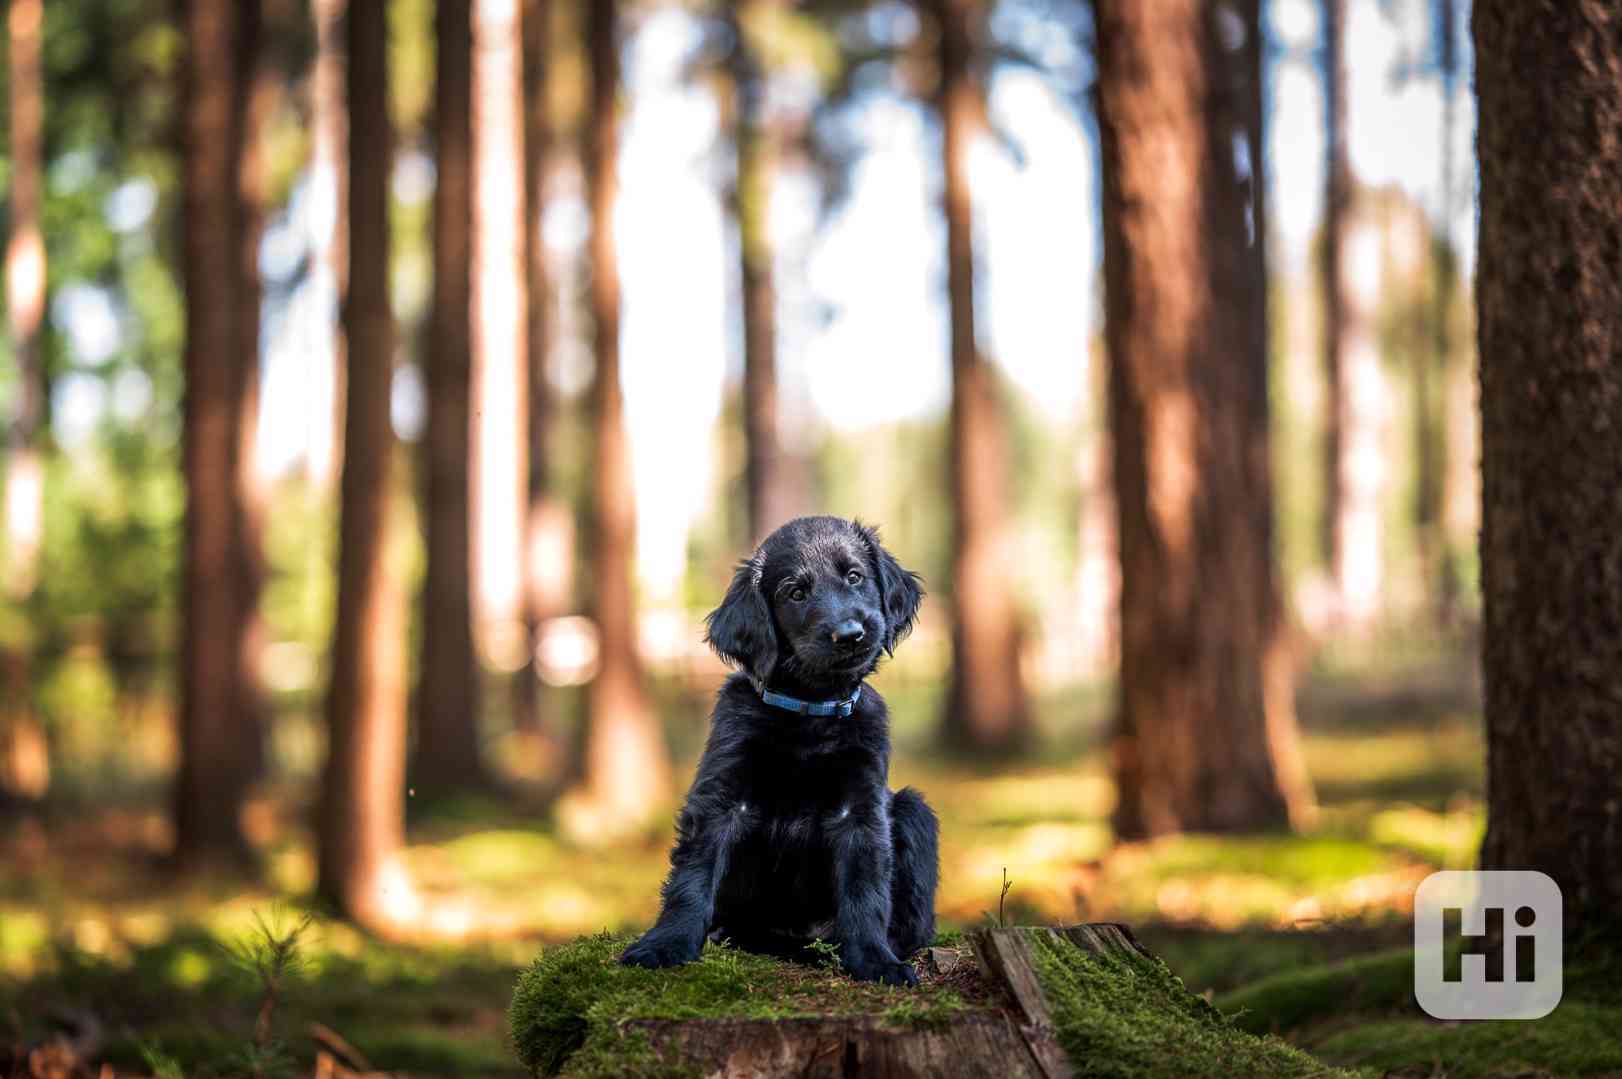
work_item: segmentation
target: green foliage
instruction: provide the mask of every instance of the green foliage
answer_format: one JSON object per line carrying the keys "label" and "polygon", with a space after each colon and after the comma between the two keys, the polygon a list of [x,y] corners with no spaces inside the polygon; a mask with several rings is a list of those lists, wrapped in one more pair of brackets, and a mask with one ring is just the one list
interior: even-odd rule
{"label": "green foliage", "polygon": [[825,969],[836,970],[840,967],[839,945],[835,942],[818,939],[811,942],[806,946],[808,951],[817,956],[817,964]]}
{"label": "green foliage", "polygon": [[889,987],[857,982],[828,967],[786,962],[708,943],[699,961],[681,967],[657,971],[619,965],[617,956],[635,938],[605,933],[546,950],[519,979],[508,1013],[512,1042],[521,1062],[535,1075],[591,1075],[664,1074],[667,1066],[657,1061],[644,1039],[624,1027],[627,1020],[719,1018],[767,1020],[811,1016],[877,1014],[900,1026],[941,1024],[967,1005],[956,992]]}
{"label": "green foliage", "polygon": [[154,620],[172,613],[184,502],[183,489],[166,456],[148,441],[112,438],[104,449],[53,460],[46,479],[45,540],[39,584],[30,607],[40,650],[54,659],[92,628],[123,659],[139,664],[142,651],[163,646],[154,640]]}
{"label": "green foliage", "polygon": [[153,1079],[184,1079],[184,1071],[176,1060],[162,1051],[161,1047],[155,1044],[137,1043],[141,1058],[147,1069],[152,1073]]}
{"label": "green foliage", "polygon": [[1046,931],[1034,930],[1027,933],[1039,979],[1051,1005],[1057,1038],[1078,1076],[1118,1077],[1175,1076],[1312,1076],[1336,1074],[1306,1054],[1274,1038],[1259,1038],[1237,1027],[1202,998],[1192,995],[1161,961],[1146,958],[1104,957],[1087,954]]}

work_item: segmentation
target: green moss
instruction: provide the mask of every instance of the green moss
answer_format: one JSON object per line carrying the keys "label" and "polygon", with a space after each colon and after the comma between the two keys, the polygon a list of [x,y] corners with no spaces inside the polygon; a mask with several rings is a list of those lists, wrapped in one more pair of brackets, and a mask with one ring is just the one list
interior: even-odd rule
{"label": "green moss", "polygon": [[[288,979],[273,1019],[273,1035],[284,1042],[298,1073],[308,1075],[315,1050],[305,1031],[313,1020],[330,1026],[362,1050],[379,1069],[424,1074],[489,1076],[518,1073],[506,1040],[502,1009],[519,968],[480,946],[425,949],[371,940],[333,926],[321,926],[310,938],[302,969]],[[109,1030],[104,1058],[121,1073],[148,1074],[158,1070],[144,1055],[155,1047],[189,1076],[251,1074],[245,1063],[262,997],[261,986],[230,961],[228,952],[241,938],[186,926],[151,943],[109,946],[107,955],[90,954],[60,941],[27,979],[0,976],[0,1036],[29,1041],[45,1035],[52,1010],[91,1007]],[[21,1027],[7,1030],[8,1015]]]}
{"label": "green moss", "polygon": [[1615,1075],[1622,1071],[1622,1037],[1618,1037],[1616,1007],[1568,1000],[1546,1018],[1530,1021],[1494,1021],[1446,1024],[1416,1016],[1362,1022],[1316,1041],[1313,1050],[1323,1057],[1385,1073],[1412,1069],[1445,1060],[1448,1079],[1463,1079],[1539,1075]]}
{"label": "green moss", "polygon": [[1393,922],[1300,929],[1252,928],[1229,932],[1180,926],[1150,925],[1135,928],[1137,937],[1155,955],[1159,957],[1196,993],[1221,995],[1277,975],[1388,950],[1411,939],[1411,926]]}
{"label": "green moss", "polygon": [[1387,868],[1388,860],[1384,853],[1370,844],[1333,836],[1264,835],[1229,837],[1191,835],[1166,838],[1154,845],[1143,876],[1153,882],[1217,871],[1230,876],[1255,876],[1280,885],[1322,888]]}
{"label": "green moss", "polygon": [[1622,1032],[1616,1024],[1620,1004],[1617,977],[1622,959],[1601,933],[1568,943],[1564,1001],[1549,1015],[1539,1020],[1442,1023],[1421,1014],[1412,997],[1412,952],[1406,948],[1280,974],[1217,999],[1220,1009],[1237,1012],[1235,1023],[1249,1030],[1283,1033],[1324,1060],[1385,1074],[1431,1074],[1440,1063],[1452,1079],[1485,1079],[1503,1076],[1616,1074],[1622,1071]]}
{"label": "green moss", "polygon": [[1327,965],[1313,966],[1273,976],[1218,998],[1217,1005],[1223,1012],[1232,1015],[1237,1025],[1254,1033],[1279,1033],[1295,1030],[1317,1020],[1351,1012],[1380,1012],[1405,1006],[1412,998],[1412,954],[1410,949],[1398,949]]}
{"label": "green moss", "polygon": [[488,1031],[472,1030],[465,1026],[442,1029],[419,1023],[409,1026],[384,1021],[374,1023],[352,1022],[345,1027],[345,1037],[372,1061],[386,1060],[391,1071],[409,1074],[434,1075],[490,1075],[512,1070],[511,1055],[504,1045]]}
{"label": "green moss", "polygon": [[1078,1076],[1117,1077],[1172,1076],[1313,1076],[1338,1074],[1302,1051],[1272,1037],[1260,1038],[1235,1026],[1205,1000],[1190,993],[1162,962],[1148,958],[1102,957],[1088,954],[1039,929],[1028,932],[1038,977],[1049,1000],[1058,1040]]}
{"label": "green moss", "polygon": [[655,1052],[645,1032],[616,1024],[590,1040],[567,1059],[567,1070],[572,1079],[624,1079],[629,1076],[645,1079],[698,1079],[702,1072],[698,1067],[663,1059]]}
{"label": "green moss", "polygon": [[616,959],[633,938],[602,933],[545,951],[519,979],[508,1014],[513,1044],[523,1065],[537,1075],[668,1074],[670,1065],[658,1059],[639,1032],[624,1025],[631,1020],[675,1020],[705,1018],[762,1019],[863,1014],[878,1015],[899,1026],[941,1025],[968,1005],[956,991],[894,988],[857,982],[829,967],[789,963],[709,943],[698,962],[667,970],[653,971],[620,965]]}
{"label": "green moss", "polygon": [[[682,1063],[661,1058],[635,1021],[715,1018],[767,1020],[801,1016],[876,1015],[897,1026],[942,1026],[969,1004],[948,989],[907,990],[858,983],[826,967],[788,963],[710,944],[696,963],[663,972],[624,967],[616,959],[631,938],[603,933],[545,952],[520,978],[508,1015],[513,1043],[523,1065],[536,1075],[603,1076],[686,1075]],[[1340,1074],[1277,1039],[1249,1034],[1190,991],[1159,960],[1100,958],[1083,953],[1043,931],[1030,932],[1039,977],[1051,1001],[1059,1042],[1083,1076],[1310,1076]]]}

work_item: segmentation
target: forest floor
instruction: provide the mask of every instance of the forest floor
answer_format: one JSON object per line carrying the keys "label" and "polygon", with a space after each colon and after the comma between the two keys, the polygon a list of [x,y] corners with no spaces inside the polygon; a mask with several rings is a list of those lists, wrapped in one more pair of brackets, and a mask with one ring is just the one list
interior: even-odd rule
{"label": "forest floor", "polygon": [[[1306,752],[1322,809],[1306,834],[1183,838],[1112,847],[1107,818],[1113,795],[1096,729],[1060,731],[1036,759],[1013,765],[972,765],[935,758],[909,747],[907,706],[898,707],[897,782],[920,786],[940,812],[943,838],[942,928],[968,928],[995,917],[1005,872],[1011,884],[1002,915],[1009,924],[1125,920],[1186,984],[1254,1031],[1279,1033],[1330,1062],[1417,1075],[1577,1074],[1622,1070],[1622,1046],[1597,1018],[1615,1007],[1575,997],[1539,1023],[1453,1025],[1429,1022],[1412,1005],[1408,953],[1412,889],[1431,870],[1471,864],[1482,829],[1482,746],[1476,693],[1468,675],[1425,668],[1381,678],[1315,678],[1300,696]],[[263,880],[171,878],[158,856],[168,840],[160,802],[55,806],[0,833],[0,1047],[32,1041],[54,1020],[99,1028],[106,1060],[139,1075],[306,1074],[316,1049],[312,1023],[336,1032],[380,1069],[419,1075],[521,1075],[507,1036],[506,1011],[518,974],[543,947],[602,930],[629,931],[652,919],[669,837],[664,831],[605,850],[576,847],[521,801],[475,800],[414,812],[408,860],[427,901],[420,940],[385,943],[318,916],[298,940],[298,963],[278,992],[267,1037],[253,1035],[266,996],[243,946],[267,923],[276,934],[299,924],[314,876],[307,804],[287,790],[270,790],[254,806],[251,821],[265,868]],[[1043,701],[1043,712],[1067,715],[1105,707],[1098,699]]]}

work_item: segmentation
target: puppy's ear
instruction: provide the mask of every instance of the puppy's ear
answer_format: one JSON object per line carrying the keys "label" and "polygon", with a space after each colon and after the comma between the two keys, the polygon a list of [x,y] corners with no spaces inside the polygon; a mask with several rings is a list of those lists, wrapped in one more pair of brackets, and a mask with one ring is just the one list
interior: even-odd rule
{"label": "puppy's ear", "polygon": [[742,668],[763,685],[770,676],[778,660],[778,643],[769,606],[762,590],[763,555],[759,553],[740,564],[721,604],[706,617],[706,640],[723,659]]}
{"label": "puppy's ear", "polygon": [[917,574],[903,568],[894,557],[882,546],[876,528],[855,522],[855,526],[867,545],[877,570],[877,580],[886,621],[886,628],[884,645],[887,653],[893,655],[895,646],[910,633],[923,596],[922,580]]}

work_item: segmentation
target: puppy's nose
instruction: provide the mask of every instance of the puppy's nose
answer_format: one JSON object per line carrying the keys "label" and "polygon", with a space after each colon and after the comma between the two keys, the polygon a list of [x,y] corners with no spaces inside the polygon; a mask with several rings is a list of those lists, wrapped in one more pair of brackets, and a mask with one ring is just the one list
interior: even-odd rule
{"label": "puppy's nose", "polygon": [[832,640],[835,645],[848,645],[860,643],[865,639],[865,629],[861,622],[855,619],[850,619],[838,624],[832,632]]}

